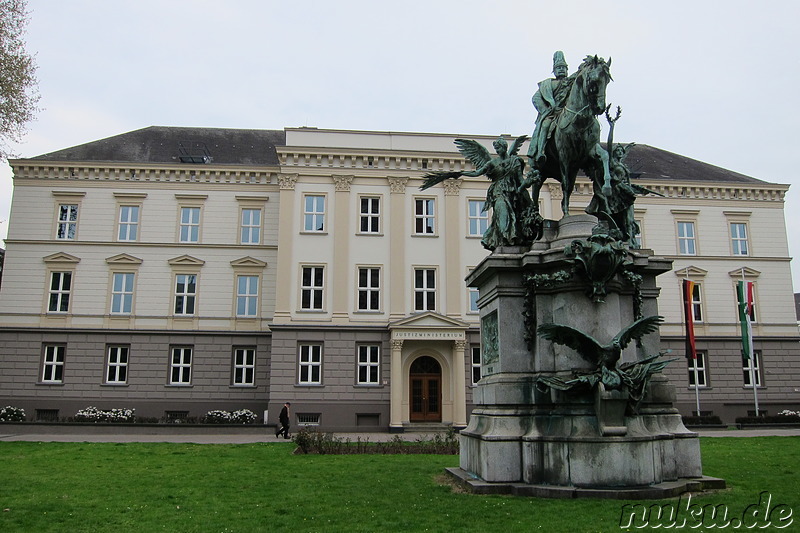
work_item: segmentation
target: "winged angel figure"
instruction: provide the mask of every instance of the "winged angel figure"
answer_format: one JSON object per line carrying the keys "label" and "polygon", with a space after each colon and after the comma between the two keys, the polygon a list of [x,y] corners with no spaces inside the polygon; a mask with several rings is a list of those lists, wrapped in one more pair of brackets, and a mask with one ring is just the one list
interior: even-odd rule
{"label": "winged angel figure", "polygon": [[510,149],[505,139],[500,138],[492,143],[498,157],[492,157],[487,149],[476,141],[468,139],[458,139],[454,141],[460,151],[476,168],[472,171],[448,172],[432,172],[423,176],[424,182],[420,189],[425,190],[446,180],[466,176],[474,177],[485,175],[492,182],[488,189],[483,212],[492,211],[492,219],[484,234],[481,242],[486,249],[491,250],[501,246],[528,246],[541,236],[537,234],[542,224],[536,224],[539,215],[527,189],[531,185],[522,178],[525,164],[523,158],[517,155],[522,144],[527,140],[529,136],[524,135],[516,138]]}
{"label": "winged angel figure", "polygon": [[[623,329],[607,344],[602,344],[588,334],[569,326],[558,324],[542,324],[537,330],[540,337],[571,348],[587,361],[595,365],[597,369],[590,375],[594,376],[594,381],[600,380],[607,389],[618,389],[624,384],[628,385],[631,377],[625,372],[625,368],[618,369],[617,365],[622,351],[634,340],[639,340],[645,335],[656,331],[664,318],[660,316],[649,316],[637,320]],[[655,358],[651,358],[641,362],[648,362]],[[583,379],[579,381],[592,381],[592,379]]]}

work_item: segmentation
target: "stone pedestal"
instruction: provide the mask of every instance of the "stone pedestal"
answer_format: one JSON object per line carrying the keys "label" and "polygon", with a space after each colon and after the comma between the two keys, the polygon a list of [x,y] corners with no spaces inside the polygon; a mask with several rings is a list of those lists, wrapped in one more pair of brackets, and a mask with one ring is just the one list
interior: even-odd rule
{"label": "stone pedestal", "polygon": [[[701,487],[723,487],[725,481],[702,477],[698,435],[687,430],[674,406],[674,388],[659,373],[652,377],[642,401],[632,410],[627,392],[606,390],[601,384],[580,392],[555,390],[541,384],[540,376],[565,377],[595,369],[574,350],[531,335],[540,324],[557,323],[572,326],[605,343],[636,319],[637,308],[643,316],[658,315],[656,276],[671,269],[671,262],[643,250],[628,253],[628,275],[617,274],[608,281],[604,302],[593,302],[590,296],[592,284],[565,250],[573,241],[588,239],[597,219],[588,215],[579,215],[548,223],[545,237],[530,249],[498,248],[470,273],[466,281],[480,293],[483,377],[472,395],[475,406],[468,427],[461,432],[460,468],[450,472],[477,492],[504,492],[562,497],[665,497]],[[625,349],[617,366],[660,353],[658,333],[652,333]]]}

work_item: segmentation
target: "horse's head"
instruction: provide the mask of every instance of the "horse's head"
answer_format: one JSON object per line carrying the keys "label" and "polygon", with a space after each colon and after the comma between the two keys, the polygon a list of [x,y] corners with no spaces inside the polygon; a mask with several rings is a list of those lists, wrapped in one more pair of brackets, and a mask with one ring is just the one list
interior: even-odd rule
{"label": "horse's head", "polygon": [[611,58],[607,64],[604,59],[596,56],[586,56],[577,73],[575,82],[583,93],[589,107],[594,115],[600,115],[605,111],[606,105],[606,86],[612,79],[610,73]]}

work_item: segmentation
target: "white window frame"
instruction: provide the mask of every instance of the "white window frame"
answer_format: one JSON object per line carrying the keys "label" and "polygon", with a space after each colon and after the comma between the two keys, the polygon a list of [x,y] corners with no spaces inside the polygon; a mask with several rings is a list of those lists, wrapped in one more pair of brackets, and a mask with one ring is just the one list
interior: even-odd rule
{"label": "white window frame", "polygon": [[751,366],[754,362],[754,370],[756,385],[759,388],[763,387],[762,370],[763,361],[762,358],[761,350],[754,350],[753,356],[748,359],[743,359],[742,369],[743,371],[743,383],[745,388],[753,388],[750,372]]}
{"label": "white window frame", "polygon": [[[750,254],[748,223],[740,221],[731,221],[729,223],[732,255],[737,256],[749,256]],[[743,235],[739,234],[739,231],[734,230],[735,227],[741,229]]]}
{"label": "white window frame", "polygon": [[236,316],[240,318],[256,318],[259,314],[259,300],[260,276],[252,274],[238,274],[236,277]]}
{"label": "white window frame", "polygon": [[703,299],[703,283],[695,280],[691,297],[692,318],[695,323],[703,323],[705,318]]}
{"label": "white window frame", "polygon": [[708,360],[706,351],[696,350],[697,359],[687,359],[688,373],[688,384],[690,388],[695,388],[695,379],[699,378],[697,382],[698,384],[698,388],[707,388],[709,383],[708,378]]}
{"label": "white window frame", "polygon": [[72,289],[72,281],[75,274],[71,271],[50,271],[48,293],[47,313],[52,314],[64,314],[69,312]]}
{"label": "white window frame", "polygon": [[467,218],[468,222],[467,235],[469,237],[482,237],[488,227],[489,223],[490,215],[488,211],[483,211],[485,204],[485,200],[477,199],[468,199],[467,206]]}
{"label": "white window frame", "polygon": [[436,236],[436,197],[414,197],[414,235],[419,236]]}
{"label": "white window frame", "polygon": [[366,235],[377,235],[381,234],[381,196],[375,196],[365,195],[359,197],[359,234]]}
{"label": "white window frame", "polygon": [[379,344],[359,344],[357,347],[357,384],[371,386],[380,385],[381,375],[380,369],[381,363],[381,348]]}
{"label": "white window frame", "polygon": [[[471,362],[471,382],[473,386],[477,384],[481,377],[481,351],[479,345],[473,345],[470,350]],[[475,378],[479,378],[476,380]]]}
{"label": "white window frame", "polygon": [[139,235],[139,230],[141,205],[119,204],[117,240],[121,242],[134,242],[138,241]]}
{"label": "white window frame", "polygon": [[106,352],[106,378],[105,383],[117,385],[122,384],[127,384],[128,374],[128,368],[130,356],[130,347],[126,345],[108,345]]}
{"label": "white window frame", "polygon": [[255,347],[235,347],[233,351],[233,356],[232,385],[238,387],[255,387],[255,379],[256,357],[257,353]]}
{"label": "white window frame", "polygon": [[298,345],[298,385],[322,385],[322,352],[323,346],[319,343],[302,343]]}
{"label": "white window frame", "polygon": [[633,240],[636,246],[640,249],[645,247],[643,235],[644,231],[644,223],[643,219],[635,218],[635,221],[640,231],[633,236]]}
{"label": "white window frame", "polygon": [[42,362],[41,383],[52,384],[58,384],[63,383],[65,366],[66,352],[66,346],[62,344],[46,344],[43,349]]}
{"label": "white window frame", "polygon": [[180,386],[186,386],[191,385],[192,373],[193,347],[189,346],[170,346],[169,385]]}
{"label": "white window frame", "polygon": [[202,214],[202,206],[180,206],[179,211],[179,243],[200,243],[200,233]]}
{"label": "white window frame", "polygon": [[303,197],[303,231],[306,233],[326,233],[326,207],[327,199],[325,194],[305,194]]}
{"label": "white window frame", "polygon": [[[428,267],[417,267],[413,269],[413,278],[414,296],[413,307],[415,311],[436,311],[437,307],[437,282],[438,272],[436,268]],[[421,297],[422,301],[418,302],[418,297]]]}
{"label": "white window frame", "polygon": [[77,236],[77,228],[79,220],[79,213],[80,211],[78,203],[59,203],[57,209],[57,217],[56,240],[75,240]]}
{"label": "white window frame", "polygon": [[[240,211],[240,243],[244,245],[257,245],[261,244],[261,238],[263,218],[263,209],[255,207],[242,207]],[[257,217],[257,221],[254,221],[254,215]]]}
{"label": "white window frame", "polygon": [[[687,220],[677,220],[678,252],[679,255],[696,256],[698,251],[697,240],[697,230],[695,221]],[[687,234],[687,229],[691,229],[691,235]]]}
{"label": "white window frame", "polygon": [[199,276],[195,273],[176,273],[174,279],[174,298],[173,313],[177,316],[194,316],[197,311],[197,301]]}
{"label": "white window frame", "polygon": [[[360,312],[380,312],[381,308],[381,268],[376,266],[359,266],[357,269],[357,296],[356,309]],[[362,278],[362,273],[366,273],[366,278]]]}
{"label": "white window frame", "polygon": [[477,302],[479,298],[479,291],[477,287],[468,287],[468,314],[475,314],[480,312]]}
{"label": "white window frame", "polygon": [[[300,310],[314,312],[323,311],[325,304],[325,267],[321,265],[302,265],[300,275],[301,275],[300,286]],[[306,274],[307,270],[310,274],[306,280]]]}
{"label": "white window frame", "polygon": [[[132,272],[112,272],[111,277],[111,304],[110,313],[113,315],[132,315],[134,307],[134,300],[136,277],[136,273]],[[121,280],[121,285],[117,280]]]}

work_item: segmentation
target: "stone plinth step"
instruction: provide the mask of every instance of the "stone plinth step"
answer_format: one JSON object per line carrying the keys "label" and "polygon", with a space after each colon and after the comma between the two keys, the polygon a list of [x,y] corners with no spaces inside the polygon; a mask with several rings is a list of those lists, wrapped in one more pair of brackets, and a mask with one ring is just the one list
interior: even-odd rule
{"label": "stone plinth step", "polygon": [[589,488],[569,486],[541,485],[530,484],[519,482],[487,482],[457,467],[444,469],[456,482],[465,489],[475,494],[507,494],[530,497],[567,499],[584,498],[627,500],[661,499],[675,497],[687,492],[699,492],[709,490],[720,490],[725,488],[726,484],[723,479],[706,476],[702,476],[698,478],[685,478],[646,486],[626,487],[595,487]]}

